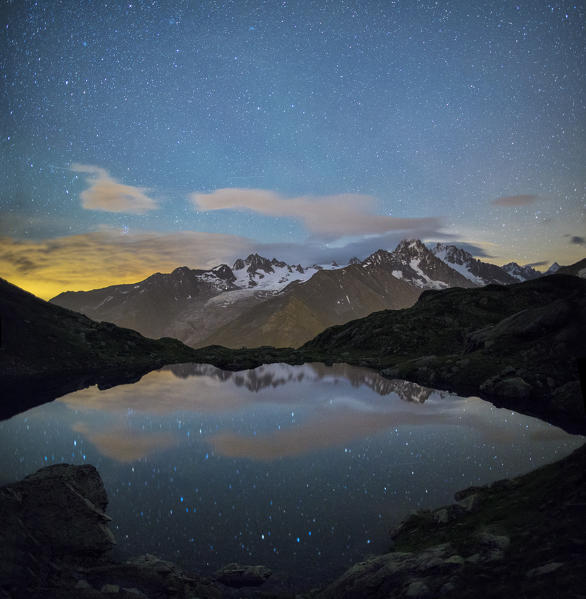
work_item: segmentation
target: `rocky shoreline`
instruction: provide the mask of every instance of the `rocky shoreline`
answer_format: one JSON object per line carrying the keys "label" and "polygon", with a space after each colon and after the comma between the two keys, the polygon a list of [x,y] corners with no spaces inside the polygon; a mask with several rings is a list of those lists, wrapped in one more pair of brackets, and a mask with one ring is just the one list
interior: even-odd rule
{"label": "rocky shoreline", "polygon": [[93,466],[54,465],[42,469],[20,481],[0,488],[1,545],[0,576],[0,596],[14,598],[154,598],[165,597],[213,599],[240,597],[335,599],[426,597],[495,597],[530,596],[535,599],[556,597],[583,598],[582,564],[586,555],[586,444],[564,459],[514,479],[499,481],[489,486],[468,488],[455,494],[456,504],[418,512],[409,517],[389,534],[389,553],[369,557],[353,566],[335,581],[323,581],[323,588],[299,592],[284,588],[263,565],[228,564],[212,577],[204,577],[148,554],[119,563],[109,556],[115,542],[106,512],[107,496],[101,478]]}

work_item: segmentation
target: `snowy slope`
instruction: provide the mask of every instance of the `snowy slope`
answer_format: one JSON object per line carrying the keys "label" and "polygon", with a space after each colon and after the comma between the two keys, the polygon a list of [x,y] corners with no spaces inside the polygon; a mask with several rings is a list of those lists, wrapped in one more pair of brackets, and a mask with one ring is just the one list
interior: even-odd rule
{"label": "snowy slope", "polygon": [[443,262],[475,284],[482,286],[490,284],[510,284],[518,282],[516,278],[499,266],[476,259],[468,252],[461,248],[451,245],[437,243],[432,250],[433,254]]}

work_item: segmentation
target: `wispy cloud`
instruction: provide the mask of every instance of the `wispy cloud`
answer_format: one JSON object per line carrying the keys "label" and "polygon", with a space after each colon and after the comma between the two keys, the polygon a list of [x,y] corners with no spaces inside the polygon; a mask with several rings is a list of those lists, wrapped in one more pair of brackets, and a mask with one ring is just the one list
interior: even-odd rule
{"label": "wispy cloud", "polygon": [[525,266],[528,266],[534,268],[547,265],[550,262],[543,260],[539,261],[538,261],[526,264]]}
{"label": "wispy cloud", "polygon": [[148,189],[123,184],[112,178],[105,169],[92,165],[73,163],[70,169],[75,172],[86,174],[90,187],[81,193],[82,205],[84,209],[119,213],[142,214],[158,208],[157,202],[145,194]]}
{"label": "wispy cloud", "polygon": [[574,236],[569,236],[570,238],[570,243],[576,245],[581,245],[586,246],[586,238],[585,238],[581,236],[572,235]]}
{"label": "wispy cloud", "polygon": [[376,200],[371,196],[359,194],[343,194],[328,196],[302,196],[290,198],[269,190],[234,188],[225,188],[209,193],[192,193],[189,197],[196,208],[203,211],[224,210],[248,210],[269,216],[294,218],[301,221],[312,234],[325,237],[336,238],[346,236],[372,234],[381,234],[391,231],[418,231],[422,229],[439,228],[439,220],[435,218],[401,218],[376,214]]}
{"label": "wispy cloud", "polygon": [[537,195],[531,195],[520,195],[506,196],[500,197],[492,201],[493,205],[508,207],[515,207],[524,206],[532,204],[537,201],[540,197]]}

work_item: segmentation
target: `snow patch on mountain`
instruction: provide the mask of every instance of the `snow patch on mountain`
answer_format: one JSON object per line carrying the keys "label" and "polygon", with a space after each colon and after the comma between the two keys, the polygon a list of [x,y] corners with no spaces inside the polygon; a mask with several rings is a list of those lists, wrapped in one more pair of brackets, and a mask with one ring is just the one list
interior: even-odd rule
{"label": "snow patch on mountain", "polygon": [[284,262],[275,259],[269,260],[256,254],[251,254],[245,259],[239,259],[234,263],[233,272],[235,277],[234,284],[241,289],[278,292],[294,281],[303,282],[309,280],[320,268],[316,266],[304,268],[300,265],[289,265]]}
{"label": "snow patch on mountain", "polygon": [[522,266],[515,262],[511,262],[502,266],[502,269],[506,271],[509,275],[521,282],[537,278],[542,275],[530,266],[528,265]]}
{"label": "snow patch on mountain", "polygon": [[480,277],[472,273],[470,269],[470,265],[474,259],[472,255],[460,248],[453,246],[438,243],[432,250],[435,256],[465,277],[480,286],[484,285],[485,281]]}

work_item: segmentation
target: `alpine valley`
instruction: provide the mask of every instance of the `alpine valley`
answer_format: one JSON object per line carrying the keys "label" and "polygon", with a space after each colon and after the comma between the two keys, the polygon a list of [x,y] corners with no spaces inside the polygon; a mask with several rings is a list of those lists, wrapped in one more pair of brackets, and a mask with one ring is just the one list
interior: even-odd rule
{"label": "alpine valley", "polygon": [[276,347],[299,347],[329,326],[342,324],[383,309],[402,309],[412,306],[424,290],[457,287],[469,288],[491,284],[510,284],[542,276],[530,267],[511,263],[501,267],[476,259],[468,252],[453,245],[437,244],[430,249],[419,240],[403,240],[393,252],[380,249],[362,261],[352,258],[347,265],[290,265],[274,258],[270,260],[255,253],[235,261],[232,267],[222,264],[209,270],[190,269],[184,265],[167,274],[157,273],[135,284],[116,285],[91,291],[65,292],[52,299],[52,303],[81,313],[97,321],[106,321],[135,330],[150,338],[174,337],[195,348],[216,344],[234,348],[268,345]]}

